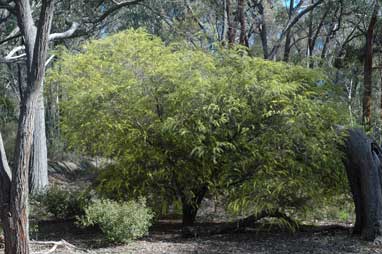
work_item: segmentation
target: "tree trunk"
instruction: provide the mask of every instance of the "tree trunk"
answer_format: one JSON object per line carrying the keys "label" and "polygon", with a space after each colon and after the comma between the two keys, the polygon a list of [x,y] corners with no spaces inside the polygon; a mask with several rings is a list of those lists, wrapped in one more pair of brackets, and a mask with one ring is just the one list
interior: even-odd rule
{"label": "tree trunk", "polygon": [[366,38],[365,54],[364,67],[364,82],[363,105],[363,111],[362,120],[364,125],[370,126],[371,122],[371,107],[372,85],[372,76],[373,54],[373,42],[375,25],[376,25],[379,8],[378,0],[375,3],[373,12],[368,28]]}
{"label": "tree trunk", "polygon": [[382,122],[382,70],[381,68],[380,77],[380,94],[381,92],[380,97],[380,119]]}
{"label": "tree trunk", "polygon": [[227,38],[228,36],[228,42],[230,46],[234,45],[235,41],[236,33],[236,29],[234,20],[232,20],[233,16],[232,15],[232,9],[231,0],[226,0],[226,10],[227,16],[228,30],[227,28],[228,33]]}
{"label": "tree trunk", "polygon": [[220,37],[221,37],[221,40],[225,45],[227,37],[228,33],[228,28],[229,26],[228,21],[227,4],[227,2],[230,0],[223,0],[223,22],[222,24],[223,26]]}
{"label": "tree trunk", "polygon": [[382,150],[360,130],[350,130],[349,135],[345,143],[345,149],[346,157],[344,161],[355,206],[356,220],[353,233],[356,234],[361,234],[363,239],[371,241],[382,235],[382,197],[381,174],[381,168]]}
{"label": "tree trunk", "polygon": [[16,155],[16,165],[13,171],[14,178],[11,187],[11,201],[10,212],[12,221],[11,222],[11,227],[8,231],[14,230],[14,234],[11,238],[14,240],[11,245],[12,251],[8,253],[29,253],[29,234],[28,211],[28,191],[28,178],[30,157],[33,138],[34,120],[36,105],[38,97],[38,93],[35,91],[28,96],[27,96],[25,101],[21,107],[20,114],[17,137],[15,157]]}
{"label": "tree trunk", "polygon": [[[19,118],[15,152],[15,165],[9,178],[10,184],[9,188],[2,187],[1,199],[6,202],[1,205],[10,209],[4,215],[4,208],[1,216],[3,221],[5,244],[5,254],[29,254],[29,233],[28,210],[29,187],[28,184],[31,151],[32,147],[36,106],[45,74],[45,64],[47,53],[50,29],[53,16],[54,0],[41,0],[41,10],[37,27],[35,26],[32,14],[31,6],[29,0],[15,0],[15,5],[17,20],[24,40],[26,56],[27,72],[27,86],[24,92],[20,105],[20,114]],[[7,182],[5,170],[7,162],[2,155],[0,170],[2,171],[1,178],[2,183]],[[5,201],[9,196],[9,204]]]}
{"label": "tree trunk", "polygon": [[249,46],[248,41],[247,31],[246,26],[246,19],[245,14],[246,0],[238,0],[238,16],[240,23],[240,41],[239,39],[240,44],[247,47]]}
{"label": "tree trunk", "polygon": [[198,208],[196,205],[192,204],[184,203],[182,201],[182,222],[184,227],[187,226],[191,226],[193,225],[197,214]]}
{"label": "tree trunk", "polygon": [[[291,40],[291,36],[290,32],[292,32],[289,30],[286,35],[284,51],[284,54],[283,61],[287,62],[289,61],[289,57],[291,46],[290,47]],[[294,0],[290,0],[290,2],[288,14],[288,18],[291,19],[294,9]]]}
{"label": "tree trunk", "polygon": [[184,195],[183,194],[181,198],[182,204],[182,219],[183,227],[186,227],[191,226],[194,224],[199,207],[204,197],[208,190],[208,189],[205,185],[198,190],[193,192],[195,196],[191,199],[189,199]]}
{"label": "tree trunk", "polygon": [[[308,34],[307,47],[306,54],[307,64],[307,68],[313,68],[313,62],[311,58],[313,56],[314,44],[315,43],[313,40],[313,9],[309,14]],[[314,2],[314,0],[312,0],[311,3],[312,5]]]}
{"label": "tree trunk", "polygon": [[262,45],[264,59],[268,59],[269,55],[268,38],[267,29],[267,25],[265,19],[265,12],[264,7],[262,1],[260,1],[257,6],[259,14],[261,17],[261,23],[259,27],[260,36]]}
{"label": "tree trunk", "polygon": [[33,147],[31,157],[30,169],[29,176],[29,190],[31,194],[35,194],[43,192],[47,188],[48,184],[48,169],[47,146],[45,126],[45,111],[43,95],[43,88],[42,86],[39,92],[36,110],[35,121],[35,126],[33,136]]}
{"label": "tree trunk", "polygon": [[10,238],[14,235],[11,229],[10,205],[10,188],[12,176],[11,170],[9,167],[8,163],[1,134],[0,135],[0,186],[1,190],[0,195],[0,215],[3,227],[4,233],[4,239],[6,248],[5,253],[10,253],[10,247],[14,241]]}

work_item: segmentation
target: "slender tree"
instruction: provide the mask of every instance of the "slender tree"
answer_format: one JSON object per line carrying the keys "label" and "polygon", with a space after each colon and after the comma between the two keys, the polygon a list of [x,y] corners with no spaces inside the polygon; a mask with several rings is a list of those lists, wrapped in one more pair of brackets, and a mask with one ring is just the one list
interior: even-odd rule
{"label": "slender tree", "polygon": [[371,106],[372,86],[372,82],[373,60],[373,46],[374,32],[377,21],[377,17],[379,9],[379,4],[378,0],[375,0],[374,4],[373,11],[368,27],[366,35],[365,55],[364,66],[364,84],[363,103],[362,120],[365,125],[369,126],[371,122]]}
{"label": "slender tree", "polygon": [[[288,62],[289,61],[289,57],[291,46],[290,47],[291,41],[291,34],[290,30],[289,30],[286,35],[285,44],[284,52],[284,56],[283,60],[286,62]],[[288,14],[288,19],[290,19],[292,17],[294,9],[294,0],[290,0]]]}
{"label": "slender tree", "polygon": [[235,23],[233,19],[232,8],[231,0],[226,0],[226,11],[228,27],[227,31],[228,33],[228,41],[230,45],[233,45],[235,43],[236,35],[236,27]]}
{"label": "slender tree", "polygon": [[238,3],[238,17],[240,24],[240,41],[239,39],[240,44],[248,47],[249,46],[248,42],[247,29],[247,24],[245,12],[245,8],[247,4],[246,0],[239,0]]}

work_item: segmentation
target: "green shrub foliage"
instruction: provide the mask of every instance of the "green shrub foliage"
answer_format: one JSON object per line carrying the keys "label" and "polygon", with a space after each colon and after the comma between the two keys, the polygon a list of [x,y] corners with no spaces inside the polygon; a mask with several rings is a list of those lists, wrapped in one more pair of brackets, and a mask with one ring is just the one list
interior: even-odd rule
{"label": "green shrub foliage", "polygon": [[81,219],[80,223],[85,226],[91,226],[98,225],[109,241],[119,243],[126,243],[143,236],[147,234],[153,218],[153,213],[146,206],[146,202],[143,198],[138,201],[139,202],[133,201],[119,203],[115,201],[105,200],[97,200],[85,209],[85,216]]}
{"label": "green shrub foliage", "polygon": [[57,186],[51,186],[47,191],[37,195],[32,198],[38,202],[41,206],[45,208],[46,212],[52,215],[58,219],[72,219],[76,217],[84,214],[84,210],[86,206],[90,203],[91,197],[89,193],[85,191],[84,192],[78,191],[71,191],[65,190]]}
{"label": "green shrub foliage", "polygon": [[70,145],[86,154],[112,158],[114,162],[99,178],[99,191],[105,195],[125,199],[142,195],[149,197],[160,197],[165,201],[181,200],[192,201],[201,189],[224,190],[230,199],[230,207],[235,211],[246,209],[300,208],[342,189],[345,183],[340,153],[337,146],[339,139],[333,125],[345,122],[341,105],[333,103],[335,95],[322,74],[300,67],[249,57],[241,49],[217,51],[212,54],[188,48],[180,44],[165,45],[161,40],[141,30],[129,30],[86,45],[81,53],[75,54],[63,52],[60,61],[50,73],[49,82],[58,82],[66,89],[67,100],[64,105],[63,128]]}

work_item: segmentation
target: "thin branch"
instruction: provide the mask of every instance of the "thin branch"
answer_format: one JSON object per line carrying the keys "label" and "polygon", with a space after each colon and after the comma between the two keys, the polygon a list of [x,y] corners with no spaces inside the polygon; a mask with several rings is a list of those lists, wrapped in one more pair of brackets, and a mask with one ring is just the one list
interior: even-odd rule
{"label": "thin branch", "polygon": [[7,60],[13,58],[14,56],[17,52],[25,49],[25,46],[19,46],[14,48],[5,56],[6,61]]}
{"label": "thin branch", "polygon": [[16,13],[15,6],[7,1],[0,1],[0,9],[5,9],[9,11],[10,13],[14,14]]}
{"label": "thin branch", "polygon": [[25,46],[18,46],[11,50],[4,58],[0,60],[0,63],[11,63],[16,62],[24,58],[26,55],[25,53],[18,55],[16,55],[16,53],[25,49]]}
{"label": "thin branch", "polygon": [[101,22],[108,17],[108,16],[122,8],[122,7],[129,6],[137,5],[139,3],[144,1],[145,0],[141,0],[125,1],[119,2],[115,0],[112,0],[113,3],[115,3],[115,5],[109,9],[104,12],[101,16],[92,22],[96,24]]}
{"label": "thin branch", "polygon": [[208,33],[207,32],[203,24],[197,17],[194,13],[193,9],[192,8],[187,0],[185,0],[185,4],[188,11],[189,11],[191,15],[194,20],[204,32],[204,33]]}
{"label": "thin branch", "polygon": [[52,61],[55,57],[55,55],[50,56],[48,59],[47,59],[45,63],[45,67],[47,67]]}
{"label": "thin branch", "polygon": [[303,16],[311,11],[323,2],[323,0],[320,0],[315,3],[306,7],[306,8],[302,10],[292,19],[290,21],[283,30],[278,40],[271,51],[270,55],[269,53],[269,58],[271,59],[275,57],[281,45],[281,44],[285,37],[287,33]]}
{"label": "thin branch", "polygon": [[22,36],[20,35],[22,34],[17,34],[13,36],[8,36],[8,37],[1,41],[0,40],[0,45],[1,45],[10,41],[14,39],[16,39]]}
{"label": "thin branch", "polygon": [[78,29],[79,25],[79,23],[75,22],[73,22],[72,26],[67,31],[60,33],[54,33],[49,35],[49,41],[60,39],[68,38],[68,37],[72,36],[77,29]]}
{"label": "thin branch", "polygon": [[[26,56],[26,53],[25,53],[18,55],[15,54],[26,49],[24,45],[13,48],[4,58],[5,59],[0,59],[0,63],[11,63],[16,62],[22,59]],[[60,39],[68,38],[68,37],[72,36],[79,26],[79,23],[75,22],[74,21],[70,29],[64,32],[60,33],[54,33],[49,35],[49,41]]]}

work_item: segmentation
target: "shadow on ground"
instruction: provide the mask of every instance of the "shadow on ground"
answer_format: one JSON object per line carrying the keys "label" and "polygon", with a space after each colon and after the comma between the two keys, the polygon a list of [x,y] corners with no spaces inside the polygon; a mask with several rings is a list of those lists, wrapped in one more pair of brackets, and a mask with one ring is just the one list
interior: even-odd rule
{"label": "shadow on ground", "polygon": [[[58,221],[42,222],[39,226],[39,232],[37,236],[39,240],[59,240],[63,239],[81,248],[90,250],[91,253],[150,254],[164,253],[169,254],[190,254],[198,253],[202,254],[255,253],[267,253],[271,254],[292,253],[326,254],[333,253],[382,253],[382,248],[363,241],[356,237],[352,237],[350,233],[350,228],[339,226],[307,226],[301,227],[299,231],[293,233],[274,227],[267,228],[261,227],[253,229],[249,229],[245,232],[186,238],[182,237],[181,225],[179,221],[175,221],[163,220],[154,225],[151,230],[149,235],[128,245],[120,246],[114,246],[106,243],[103,239],[99,229],[95,228],[85,230],[77,227],[73,221]],[[206,227],[211,226],[210,224],[202,224],[198,227]]]}

